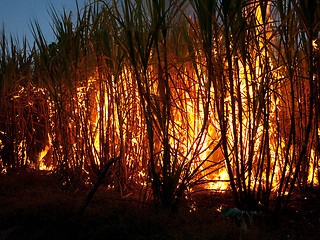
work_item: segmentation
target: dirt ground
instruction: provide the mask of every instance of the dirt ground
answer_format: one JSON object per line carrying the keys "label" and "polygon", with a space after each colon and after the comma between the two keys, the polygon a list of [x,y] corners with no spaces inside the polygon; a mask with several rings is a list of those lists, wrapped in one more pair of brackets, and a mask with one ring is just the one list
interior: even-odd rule
{"label": "dirt ground", "polygon": [[22,174],[0,174],[0,240],[23,239],[157,239],[184,239],[188,240],[239,239],[320,239],[320,199],[315,195],[305,196],[295,199],[287,210],[274,214],[254,216],[251,223],[247,222],[247,232],[237,226],[235,219],[228,217],[224,218],[217,209],[222,205],[232,207],[232,197],[228,194],[203,192],[193,196],[192,201],[186,201],[182,203],[178,211],[174,213],[149,205],[141,204],[138,197],[133,194],[122,198],[118,193],[101,186],[86,209],[82,216],[77,213],[90,188],[80,190],[72,193],[64,191],[58,184],[56,177],[40,172],[29,172]]}

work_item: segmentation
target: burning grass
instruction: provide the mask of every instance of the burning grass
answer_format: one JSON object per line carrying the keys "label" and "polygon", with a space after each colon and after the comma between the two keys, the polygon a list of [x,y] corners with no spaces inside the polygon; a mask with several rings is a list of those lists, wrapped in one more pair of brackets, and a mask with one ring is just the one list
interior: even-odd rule
{"label": "burning grass", "polygon": [[146,203],[150,200],[165,209],[176,209],[185,197],[203,188],[231,192],[236,206],[242,210],[254,210],[262,205],[265,212],[285,210],[300,195],[306,195],[310,188],[317,189],[319,184],[320,130],[320,100],[319,1],[264,1],[162,0],[91,1],[82,9],[77,10],[75,22],[67,11],[61,14],[50,8],[56,42],[47,43],[37,22],[33,22],[32,27],[35,43],[31,49],[25,41],[21,46],[3,32],[0,45],[0,172],[24,169],[41,169],[49,170],[60,176],[59,183],[66,190],[76,192],[83,184],[94,182],[109,159],[119,157],[106,179],[108,187],[118,192],[122,197],[139,192]]}
{"label": "burning grass", "polygon": [[[80,189],[76,193],[63,191],[58,183],[59,177],[40,171],[34,171],[17,174],[13,173],[0,175],[1,196],[0,219],[0,239],[107,239],[204,239],[239,239],[239,233],[240,229],[232,218],[223,218],[217,209],[222,205],[226,207],[234,207],[234,201],[230,200],[230,193],[214,193],[205,192],[194,195],[191,200],[183,202],[175,213],[157,207],[153,204],[147,205],[141,203],[138,194],[123,198],[119,193],[104,186],[101,186],[86,210],[82,216],[75,214],[90,189],[84,187]],[[269,216],[265,215],[255,216],[252,224],[248,224],[247,233],[243,235],[243,239],[317,239],[320,225],[320,219],[319,197],[311,196],[306,199],[295,200],[293,205],[287,210],[279,212]]]}

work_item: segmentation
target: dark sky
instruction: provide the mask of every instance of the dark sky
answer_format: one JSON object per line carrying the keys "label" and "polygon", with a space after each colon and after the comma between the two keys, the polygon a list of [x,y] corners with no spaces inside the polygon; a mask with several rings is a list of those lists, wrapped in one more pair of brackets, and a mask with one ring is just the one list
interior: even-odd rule
{"label": "dark sky", "polygon": [[[18,37],[20,44],[23,36],[26,36],[29,43],[33,43],[33,39],[32,34],[30,28],[30,20],[34,20],[37,19],[45,36],[48,43],[49,43],[55,40],[53,31],[50,26],[51,22],[52,23],[50,15],[48,11],[50,7],[51,2],[59,14],[65,8],[67,12],[71,11],[76,13],[76,0],[0,0],[0,32],[1,34],[4,25],[6,35],[12,34]],[[85,0],[78,0],[79,7],[83,8]]]}

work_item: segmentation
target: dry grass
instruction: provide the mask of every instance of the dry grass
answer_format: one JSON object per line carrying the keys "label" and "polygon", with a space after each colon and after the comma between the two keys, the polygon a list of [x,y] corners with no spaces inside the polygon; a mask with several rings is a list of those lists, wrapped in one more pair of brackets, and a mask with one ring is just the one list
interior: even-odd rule
{"label": "dry grass", "polygon": [[[181,204],[178,212],[174,213],[158,208],[151,207],[142,208],[137,198],[132,195],[126,198],[121,198],[119,194],[101,187],[82,216],[75,215],[76,211],[85,197],[88,189],[82,188],[76,193],[66,193],[58,186],[56,177],[37,172],[0,175],[1,196],[0,217],[0,239],[194,239],[239,239],[239,230],[232,218],[223,218],[216,209],[222,204],[232,206],[229,195],[204,193],[193,196],[193,201],[197,209],[190,212],[190,202],[186,201]],[[319,226],[319,209],[313,209],[317,203],[315,199],[307,204],[301,200],[296,202],[296,208],[282,213],[278,213],[276,217],[266,216],[256,217],[253,224],[248,226],[248,232],[242,239],[316,239]]]}
{"label": "dry grass", "polygon": [[[227,175],[236,205],[242,209],[255,209],[260,202],[265,206],[265,211],[285,209],[298,189],[306,194],[308,189],[318,185],[320,174],[320,114],[320,63],[319,36],[320,1],[270,1],[172,0],[168,7],[165,0],[124,0],[120,1],[92,1],[83,9],[78,9],[73,18],[69,12],[58,13],[51,7],[51,13],[53,30],[57,38],[56,42],[47,43],[38,22],[34,21],[31,26],[35,42],[30,50],[25,41],[22,47],[3,31],[0,42],[0,171],[18,168],[40,168],[41,164],[49,165],[64,178],[60,181],[70,190],[75,190],[89,178],[94,181],[102,168],[110,158],[119,156],[120,160],[110,171],[110,184],[124,196],[136,190],[130,187],[142,184],[150,186],[154,200],[161,206],[175,209],[186,190],[190,191]],[[29,195],[34,198],[39,189],[32,189]],[[275,188],[277,204],[272,204]],[[193,14],[187,14],[186,8],[194,9]]]}

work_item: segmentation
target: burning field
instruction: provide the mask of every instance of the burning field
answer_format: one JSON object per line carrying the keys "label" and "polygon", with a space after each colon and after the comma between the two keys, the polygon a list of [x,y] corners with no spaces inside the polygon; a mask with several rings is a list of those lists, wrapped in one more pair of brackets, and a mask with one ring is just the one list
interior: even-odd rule
{"label": "burning field", "polygon": [[[59,239],[104,239],[116,233],[115,239],[306,239],[315,239],[320,219],[319,203],[320,109],[320,53],[319,46],[320,1],[280,1],[146,0],[124,0],[120,1],[91,1],[72,17],[69,12],[59,13],[51,9],[52,24],[56,42],[47,43],[38,22],[31,24],[35,43],[19,42],[2,31],[0,42],[0,139],[1,217],[0,238]],[[82,214],[76,214],[93,185],[98,182],[93,198]],[[242,213],[238,228],[232,219],[237,216],[222,216],[236,208]],[[242,222],[243,215],[256,215],[253,225]],[[111,164],[110,159],[118,159]],[[106,169],[105,176],[100,175]]]}

